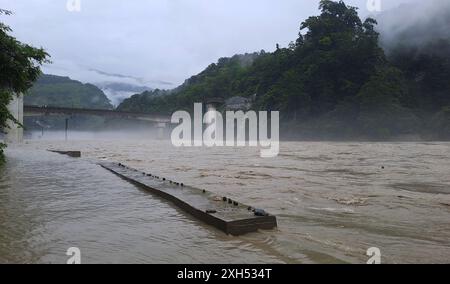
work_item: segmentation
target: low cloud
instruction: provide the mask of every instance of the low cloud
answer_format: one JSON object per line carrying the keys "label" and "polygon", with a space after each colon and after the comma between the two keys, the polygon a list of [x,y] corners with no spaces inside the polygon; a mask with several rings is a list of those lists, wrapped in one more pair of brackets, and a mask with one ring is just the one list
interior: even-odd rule
{"label": "low cloud", "polygon": [[[198,73],[219,58],[236,54],[264,50],[273,51],[277,43],[285,47],[298,36],[300,23],[308,17],[319,13],[318,8],[319,0],[167,0],[81,0],[82,8],[79,12],[69,12],[66,7],[67,0],[16,0],[12,1],[2,1],[1,8],[13,11],[13,16],[2,16],[1,20],[11,26],[19,40],[44,48],[52,55],[53,65],[44,67],[44,72],[67,76],[85,82],[101,82],[113,78],[122,81],[142,82],[155,88],[171,88],[182,83],[191,76]],[[364,17],[371,13],[367,9],[367,0],[345,0],[347,4],[360,7],[359,13]],[[382,0],[384,10],[411,0]]]}

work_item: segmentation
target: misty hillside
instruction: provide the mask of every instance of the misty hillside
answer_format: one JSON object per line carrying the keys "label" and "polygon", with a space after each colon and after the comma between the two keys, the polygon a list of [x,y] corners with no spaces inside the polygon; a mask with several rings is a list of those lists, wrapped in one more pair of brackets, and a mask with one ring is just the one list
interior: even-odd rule
{"label": "misty hillside", "polygon": [[153,88],[146,86],[142,86],[133,84],[118,82],[103,82],[94,84],[101,89],[105,94],[111,102],[112,104],[116,106],[123,102],[126,99],[130,97],[135,94],[143,93],[144,92],[153,90]]}
{"label": "misty hillside", "polygon": [[450,1],[434,0],[420,1],[401,5],[397,8],[386,11],[377,16],[378,25],[377,30],[381,33],[380,42],[381,46],[385,49],[388,54],[402,48],[407,48],[412,49],[417,53],[424,53],[450,57],[450,49],[448,48],[450,44]]}
{"label": "misty hillside", "polygon": [[124,111],[150,112],[153,113],[170,113],[178,109],[184,109],[189,110],[192,106],[192,101],[203,101],[207,98],[214,97],[227,97],[233,94],[233,82],[237,82],[240,78],[244,76],[246,71],[260,55],[259,53],[252,53],[254,54],[236,55],[231,58],[220,58],[217,64],[212,64],[199,74],[186,80],[184,84],[173,90],[169,91],[156,90],[135,95],[128,99],[126,99],[119,105],[118,109]]}
{"label": "misty hillside", "polygon": [[430,0],[401,5],[396,9],[383,13],[378,17],[379,24],[378,29],[381,34],[380,43],[392,64],[403,72],[404,77],[408,83],[408,91],[409,97],[406,103],[409,108],[418,109],[430,112],[438,112],[443,109],[447,111],[450,101],[450,1]]}
{"label": "misty hillside", "polygon": [[28,93],[25,97],[25,104],[27,105],[65,107],[98,109],[113,109],[113,107],[104,93],[97,87],[91,84],[84,84],[78,81],[69,79],[71,78],[52,75],[42,75],[28,92]]}
{"label": "misty hillside", "polygon": [[[277,47],[277,51],[270,53],[262,51],[254,54],[238,55],[231,58],[223,58],[199,74],[189,79],[172,94],[161,97],[154,97],[145,93],[125,100],[118,109],[133,111],[164,112],[168,114],[181,109],[192,111],[194,102],[203,102],[209,98],[241,96],[251,98],[255,110],[279,110],[287,133],[293,138],[316,139],[392,139],[402,137],[433,139],[450,139],[450,75],[448,31],[440,26],[432,27],[448,21],[446,5],[432,11],[437,15],[427,15],[415,22],[413,17],[408,18],[409,9],[401,13],[395,11],[381,15],[379,21],[386,21],[380,30],[389,27],[380,40],[377,24],[373,19],[361,20],[354,8],[346,6],[343,2],[323,1],[321,7],[322,15],[309,18],[301,24],[301,34],[286,48]],[[436,38],[431,31],[438,31]],[[388,35],[393,30],[396,34]]]}

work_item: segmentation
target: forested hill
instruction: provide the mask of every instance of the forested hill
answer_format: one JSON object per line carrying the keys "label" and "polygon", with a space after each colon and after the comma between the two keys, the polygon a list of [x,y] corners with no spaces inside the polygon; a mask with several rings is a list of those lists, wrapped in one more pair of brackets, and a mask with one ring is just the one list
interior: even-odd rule
{"label": "forested hill", "polygon": [[28,92],[28,93],[25,97],[25,105],[64,107],[99,109],[113,109],[113,107],[104,93],[97,87],[91,84],[84,84],[78,81],[69,79],[71,78],[52,75],[42,75]]}
{"label": "forested hill", "polygon": [[[171,112],[182,109],[192,110],[193,104],[212,97],[227,98],[237,96],[252,98],[254,109],[269,110],[279,110],[288,133],[295,137],[316,139],[325,138],[352,138],[387,139],[395,137],[419,137],[433,139],[450,139],[450,59],[447,52],[450,48],[450,38],[427,38],[428,43],[422,43],[426,48],[417,49],[407,45],[391,43],[392,49],[387,56],[380,46],[379,34],[376,30],[377,23],[374,19],[361,20],[355,8],[347,6],[344,2],[322,0],[320,6],[321,14],[307,19],[301,25],[300,36],[285,49],[278,46],[275,52],[261,52],[220,59],[201,73],[187,80],[182,86],[163,96],[156,96],[152,91],[134,96],[122,103],[118,108],[126,111]],[[402,31],[405,37],[409,31]],[[438,49],[442,52],[430,52]]]}
{"label": "forested hill", "polygon": [[[170,91],[158,90],[150,91],[135,95],[128,99],[124,100],[122,104],[118,107],[118,110],[157,113],[171,113],[176,110],[183,109],[190,110],[195,102],[202,102],[205,98],[220,97],[226,98],[236,95],[242,95],[237,84],[248,75],[249,70],[253,63],[260,56],[259,52],[254,54],[236,55],[231,58],[220,58],[217,64],[212,64],[199,74],[186,80],[184,84],[175,89]],[[251,96],[251,91],[244,96]]]}

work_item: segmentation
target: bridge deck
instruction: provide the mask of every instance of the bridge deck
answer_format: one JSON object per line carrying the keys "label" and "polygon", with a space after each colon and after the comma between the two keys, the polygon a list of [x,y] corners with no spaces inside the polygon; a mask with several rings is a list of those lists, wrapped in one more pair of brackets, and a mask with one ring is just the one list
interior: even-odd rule
{"label": "bridge deck", "polygon": [[62,107],[51,107],[29,106],[24,106],[24,116],[31,116],[54,115],[73,115],[77,114],[82,115],[91,115],[112,117],[123,118],[129,118],[143,120],[151,121],[159,123],[170,123],[170,117],[166,115],[154,114],[142,113],[126,112],[113,110],[97,109],[66,108]]}
{"label": "bridge deck", "polygon": [[263,229],[269,230],[277,227],[276,217],[271,215],[263,216],[256,216],[251,207],[231,201],[222,197],[218,197],[211,193],[200,189],[187,186],[137,171],[120,164],[112,163],[100,163],[101,166],[126,180],[139,186],[148,191],[173,203],[183,210],[206,223],[215,227],[230,235],[241,235]]}

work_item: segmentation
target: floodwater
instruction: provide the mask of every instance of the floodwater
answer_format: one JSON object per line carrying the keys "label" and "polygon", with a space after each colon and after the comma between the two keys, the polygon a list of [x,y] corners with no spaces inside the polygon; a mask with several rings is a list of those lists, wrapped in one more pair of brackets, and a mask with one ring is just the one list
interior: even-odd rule
{"label": "floodwater", "polygon": [[[10,148],[6,151],[8,163],[0,169],[0,263],[65,263],[69,257],[65,255],[68,248],[77,246],[81,251],[81,262],[86,263],[366,263],[369,258],[366,253],[370,247],[380,248],[382,263],[450,263],[450,143],[370,143],[286,142],[281,144],[281,154],[276,158],[262,159],[258,148],[174,148],[169,142],[149,139],[95,139],[84,136],[85,140],[63,141],[30,140],[23,145]],[[167,202],[139,189],[96,165],[99,160],[118,161],[141,170],[231,197],[243,203],[264,209],[278,217],[279,228],[238,237],[229,236],[190,217]],[[49,149],[82,151],[84,158],[74,159],[45,151]]]}

